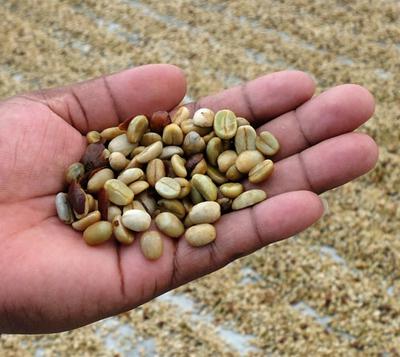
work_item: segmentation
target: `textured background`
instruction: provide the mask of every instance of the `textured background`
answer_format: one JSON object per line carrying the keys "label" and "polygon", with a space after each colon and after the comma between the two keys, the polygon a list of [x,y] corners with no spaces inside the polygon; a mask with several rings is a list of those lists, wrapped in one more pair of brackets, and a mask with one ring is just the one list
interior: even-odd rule
{"label": "textured background", "polygon": [[400,99],[400,5],[397,0],[313,1],[306,0],[284,1],[258,0],[229,1],[89,0],[84,1],[20,0],[0,0],[0,98],[22,91],[63,84],[146,63],[167,62],[182,66],[188,77],[189,96],[193,98],[219,90],[266,73],[288,68],[306,71],[314,77],[320,91],[340,83],[351,82],[365,85],[377,98],[375,118],[361,129],[374,137],[380,145],[380,159],[376,170],[362,178],[324,195],[329,202],[330,212],[315,226],[299,236],[271,246],[240,260],[218,272],[179,289],[133,311],[72,332],[46,336],[4,336],[0,338],[0,356],[87,355],[188,355],[263,355],[268,354],[333,355],[379,355],[394,356],[400,354],[400,194]]}

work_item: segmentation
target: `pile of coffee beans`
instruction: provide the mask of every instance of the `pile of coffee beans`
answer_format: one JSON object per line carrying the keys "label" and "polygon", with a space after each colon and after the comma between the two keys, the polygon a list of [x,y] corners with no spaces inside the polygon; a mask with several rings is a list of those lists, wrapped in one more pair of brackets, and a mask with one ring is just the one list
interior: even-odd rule
{"label": "pile of coffee beans", "polygon": [[[252,206],[266,199],[266,192],[258,189],[245,190],[241,181],[245,179],[252,183],[257,184],[269,178],[274,168],[273,162],[266,157],[275,155],[279,149],[279,143],[271,133],[264,131],[258,134],[246,119],[237,116],[231,111],[226,109],[215,112],[206,108],[198,109],[191,119],[189,110],[182,105],[171,118],[167,111],[154,112],[150,119],[143,115],[139,115],[122,123],[117,127],[107,128],[101,132],[91,131],[86,136],[88,145],[80,162],[74,163],[66,170],[65,178],[68,188],[66,193],[60,192],[56,197],[57,217],[77,231],[82,231],[85,242],[90,245],[98,245],[113,238],[125,245],[133,244],[136,233],[141,232],[140,247],[145,257],[152,260],[157,259],[162,255],[163,241],[159,231],[170,238],[179,239],[182,235],[191,246],[200,247],[210,243],[216,239],[216,230],[213,225],[222,214]],[[150,228],[153,218],[157,230]]]}

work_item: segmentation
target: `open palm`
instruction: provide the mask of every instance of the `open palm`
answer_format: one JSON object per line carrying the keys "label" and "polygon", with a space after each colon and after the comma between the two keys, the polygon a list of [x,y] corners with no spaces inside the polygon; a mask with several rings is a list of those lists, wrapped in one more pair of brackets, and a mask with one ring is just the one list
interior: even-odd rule
{"label": "open palm", "polygon": [[79,161],[86,146],[84,134],[90,130],[102,130],[137,114],[150,114],[157,110],[171,110],[179,104],[185,93],[185,82],[182,72],[175,67],[166,65],[149,65],[76,85],[14,97],[0,103],[0,332],[53,332],[74,328],[133,308],[168,290],[222,267],[231,261],[275,241],[289,237],[313,224],[322,215],[323,207],[317,194],[347,182],[370,170],[377,160],[377,147],[373,140],[364,134],[350,133],[373,115],[373,97],[362,87],[351,85],[339,86],[313,98],[314,84],[306,74],[294,71],[274,73],[187,105],[192,111],[202,106],[215,110],[228,108],[251,121],[256,128],[273,132],[281,143],[274,174],[262,187],[267,191],[269,198],[257,206],[223,216],[217,224],[217,238],[215,242],[202,248],[192,248],[182,239],[178,242],[164,236],[164,254],[159,260],[150,262],[143,257],[137,242],[128,247],[120,247],[112,241],[95,248],[85,245],[80,234],[58,220],[54,205],[55,194],[63,190],[64,170],[73,162]]}

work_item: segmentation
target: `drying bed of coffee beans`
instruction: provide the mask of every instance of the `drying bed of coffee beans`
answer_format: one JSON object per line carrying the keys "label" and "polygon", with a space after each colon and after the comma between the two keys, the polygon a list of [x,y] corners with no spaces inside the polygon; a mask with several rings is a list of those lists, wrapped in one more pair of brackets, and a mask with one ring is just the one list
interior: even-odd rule
{"label": "drying bed of coffee beans", "polygon": [[[215,112],[207,108],[199,108],[191,117],[189,109],[182,105],[172,117],[165,111],[154,112],[149,119],[144,115],[138,115],[123,122],[119,126],[105,129],[101,132],[91,131],[86,135],[88,145],[80,162],[71,164],[66,170],[65,176],[67,191],[56,195],[55,204],[59,219],[78,231],[82,231],[85,242],[90,245],[98,245],[114,237],[120,244],[129,245],[135,241],[135,235],[141,231],[140,246],[145,257],[151,260],[159,259],[163,251],[162,238],[158,231],[169,237],[176,239],[183,235],[189,244],[195,247],[207,245],[216,239],[216,230],[214,226],[222,214],[252,206],[266,199],[266,193],[259,189],[246,190],[242,182],[246,180],[253,185],[269,179],[274,168],[273,160],[267,159],[279,151],[279,141],[268,131],[257,133],[247,120],[226,109]],[[158,230],[149,230],[153,218]]]}

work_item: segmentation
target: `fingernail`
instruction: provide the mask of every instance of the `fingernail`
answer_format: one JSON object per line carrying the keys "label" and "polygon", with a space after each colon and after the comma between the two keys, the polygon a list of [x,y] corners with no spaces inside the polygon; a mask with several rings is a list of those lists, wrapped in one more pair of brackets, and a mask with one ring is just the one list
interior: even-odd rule
{"label": "fingernail", "polygon": [[323,207],[323,215],[321,216],[325,216],[329,214],[330,213],[329,206],[327,199],[321,197],[321,199],[320,197]]}

